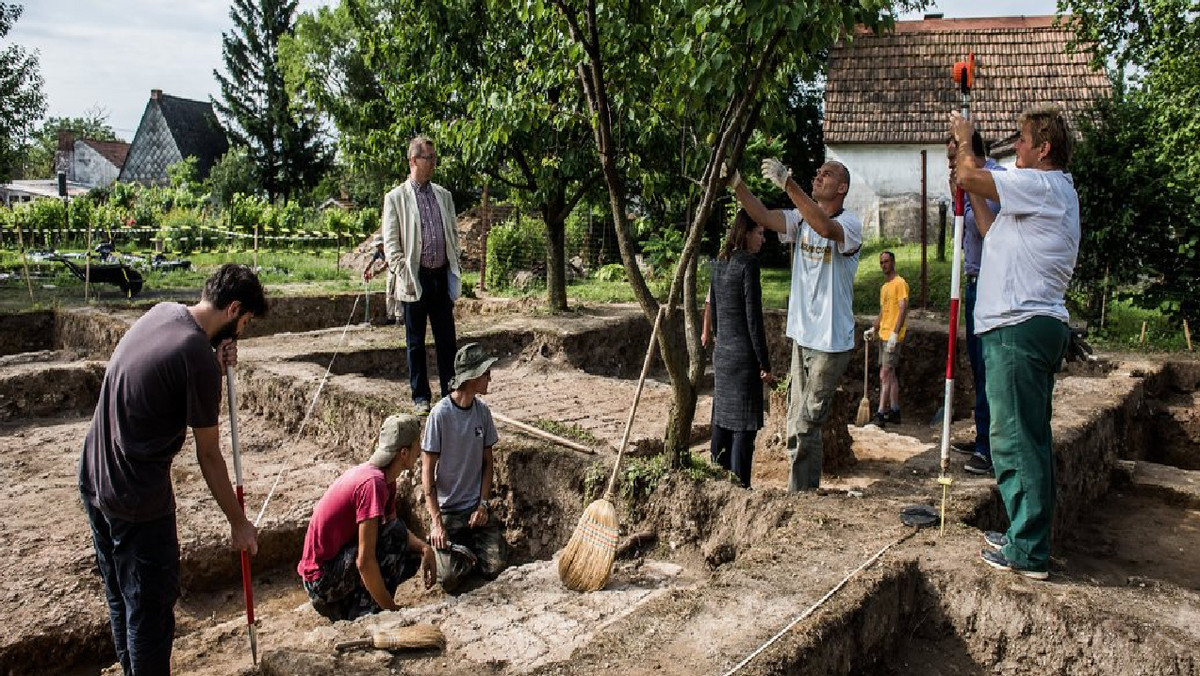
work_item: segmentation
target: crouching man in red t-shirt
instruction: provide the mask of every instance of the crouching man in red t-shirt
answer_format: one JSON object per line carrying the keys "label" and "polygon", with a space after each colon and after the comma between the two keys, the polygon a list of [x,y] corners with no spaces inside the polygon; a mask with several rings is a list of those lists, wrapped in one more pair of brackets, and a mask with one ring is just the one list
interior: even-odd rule
{"label": "crouching man in red t-shirt", "polygon": [[316,505],[306,534],[302,558],[297,568],[316,611],[331,620],[349,620],[383,610],[397,610],[393,595],[399,584],[421,570],[426,588],[431,588],[436,579],[436,561],[434,550],[410,532],[403,521],[396,517],[396,479],[404,471],[411,470],[420,454],[420,421],[412,415],[392,415],[384,421],[376,449],[368,462],[350,469],[335,481]]}

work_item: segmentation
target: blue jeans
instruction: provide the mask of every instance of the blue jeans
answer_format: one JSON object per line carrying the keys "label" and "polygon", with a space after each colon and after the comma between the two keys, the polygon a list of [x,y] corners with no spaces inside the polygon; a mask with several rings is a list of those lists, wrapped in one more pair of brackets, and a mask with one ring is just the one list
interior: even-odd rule
{"label": "blue jeans", "polygon": [[711,431],[711,451],[713,462],[726,470],[734,473],[740,480],[743,486],[749,488],[751,483],[751,471],[757,430],[741,431],[730,430],[714,424]]}
{"label": "blue jeans", "polygon": [[420,300],[402,303],[406,337],[406,357],[413,402],[431,402],[431,389],[429,384],[425,340],[427,322],[432,329],[436,354],[441,396],[445,397],[451,392],[450,383],[454,374],[454,360],[456,349],[456,336],[452,301],[449,295],[449,269],[447,265],[438,270],[420,269],[419,280],[422,290]]}
{"label": "blue jeans", "polygon": [[975,453],[990,461],[991,456],[989,439],[990,413],[986,389],[986,371],[981,338],[975,332],[974,312],[977,296],[977,282],[968,280],[964,290],[964,296],[966,311],[966,329],[967,351],[973,373],[973,387],[975,395],[974,418],[976,430]]}
{"label": "blue jeans", "polygon": [[145,522],[131,522],[107,516],[84,498],[83,502],[90,522],[97,563],[105,588],[115,649],[126,676],[169,674],[175,623],[174,605],[180,594],[179,562],[180,558],[175,514]]}

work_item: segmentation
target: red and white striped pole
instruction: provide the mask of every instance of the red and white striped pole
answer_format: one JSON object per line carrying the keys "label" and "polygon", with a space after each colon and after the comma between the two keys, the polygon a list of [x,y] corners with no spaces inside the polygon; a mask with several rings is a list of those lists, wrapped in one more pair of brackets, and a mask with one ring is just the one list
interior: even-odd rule
{"label": "red and white striped pole", "polygon": [[[245,510],[241,463],[241,453],[237,422],[237,407],[234,370],[232,366],[226,366],[226,372],[228,408],[230,420],[230,429],[236,496],[244,515]],[[254,604],[249,551],[243,549],[240,553],[240,557],[249,639],[253,663],[257,665],[256,629],[254,615]]]}
{"label": "red and white striped pole", "polygon": [[[955,210],[949,315],[948,345],[942,422],[940,475],[938,481],[943,490],[940,531],[944,532],[945,512],[948,488],[952,481],[948,473],[949,462],[954,380],[961,279],[962,249],[966,196],[961,187],[957,185],[955,195]],[[962,116],[969,120],[971,97],[975,68],[974,54],[970,53],[966,62],[954,63],[953,78],[959,86],[962,96]]]}

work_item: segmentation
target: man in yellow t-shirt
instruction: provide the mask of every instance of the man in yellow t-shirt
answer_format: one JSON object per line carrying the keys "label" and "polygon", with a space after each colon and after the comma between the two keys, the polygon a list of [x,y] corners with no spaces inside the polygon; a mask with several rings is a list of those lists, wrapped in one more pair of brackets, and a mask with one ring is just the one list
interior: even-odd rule
{"label": "man in yellow t-shirt", "polygon": [[880,292],[880,303],[881,311],[872,328],[866,331],[864,337],[868,341],[877,336],[881,342],[879,351],[881,392],[878,410],[871,422],[881,427],[888,423],[897,424],[901,422],[899,399],[899,386],[895,368],[899,363],[900,346],[905,338],[909,291],[906,281],[896,273],[894,252],[885,251],[880,254],[879,263],[885,279]]}

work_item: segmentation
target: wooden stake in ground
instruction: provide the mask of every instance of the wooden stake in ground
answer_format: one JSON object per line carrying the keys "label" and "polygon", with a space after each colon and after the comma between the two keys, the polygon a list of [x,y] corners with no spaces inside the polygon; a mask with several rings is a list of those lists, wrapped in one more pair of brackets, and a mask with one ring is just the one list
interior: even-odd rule
{"label": "wooden stake in ground", "polygon": [[363,648],[370,648],[394,651],[438,649],[443,650],[446,645],[445,636],[439,628],[426,624],[419,624],[374,631],[369,639],[341,642],[336,644],[336,650],[341,651]]}
{"label": "wooden stake in ground", "polygon": [[1186,319],[1183,320],[1183,325],[1188,352],[1192,352],[1192,343],[1188,323]]}
{"label": "wooden stake in ground", "polygon": [[33,296],[31,282],[29,274],[27,258],[27,252],[23,240],[23,235],[21,226],[18,222],[17,227],[18,238],[22,256],[23,267],[29,295],[31,302],[33,301]]}
{"label": "wooden stake in ground", "polygon": [[522,432],[552,442],[570,449],[589,454],[595,454],[594,450],[584,445],[530,425],[526,424],[493,411],[492,412],[493,418]]}
{"label": "wooden stake in ground", "polygon": [[664,309],[660,307],[655,319],[642,370],[612,473],[603,497],[591,503],[585,510],[559,560],[558,569],[560,579],[567,588],[582,592],[600,590],[609,579],[618,543],[618,522],[614,505],[611,501],[623,453],[629,440],[631,427],[653,356]]}
{"label": "wooden stake in ground", "polygon": [[1147,322],[1143,321],[1139,343],[1139,345],[1145,345],[1146,336]]}
{"label": "wooden stake in ground", "polygon": [[869,340],[864,340],[864,393],[859,405],[856,418],[856,426],[864,426],[869,422],[871,417],[870,402],[868,394],[869,358]]}

